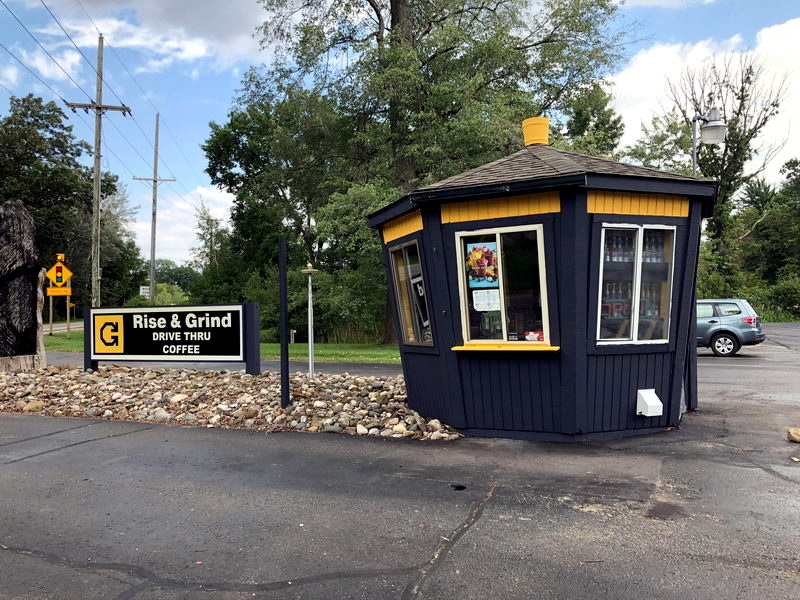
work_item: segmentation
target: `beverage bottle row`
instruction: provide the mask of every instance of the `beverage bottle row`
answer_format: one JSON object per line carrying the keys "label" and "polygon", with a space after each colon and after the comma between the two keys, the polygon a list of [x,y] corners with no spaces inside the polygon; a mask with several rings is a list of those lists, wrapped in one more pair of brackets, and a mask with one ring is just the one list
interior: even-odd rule
{"label": "beverage bottle row", "polygon": [[630,300],[632,293],[632,283],[605,283],[603,296],[604,301],[625,300]]}
{"label": "beverage bottle row", "polygon": [[[635,255],[634,235],[628,233],[608,232],[606,236],[604,254],[604,262],[633,262]],[[656,232],[648,231],[645,235],[642,250],[642,261],[647,263],[656,262],[664,262],[664,236],[662,232]]]}
{"label": "beverage bottle row", "polygon": [[644,244],[642,251],[642,262],[649,263],[655,262],[660,263],[664,262],[664,237],[662,232],[660,235],[654,232],[649,232],[645,235]]}
{"label": "beverage bottle row", "polygon": [[632,234],[613,232],[606,233],[604,259],[607,262],[633,262],[635,250],[634,242],[634,238]]}
{"label": "beverage bottle row", "polygon": [[642,286],[640,315],[647,317],[659,317],[659,310],[661,287],[660,283],[643,283]]}

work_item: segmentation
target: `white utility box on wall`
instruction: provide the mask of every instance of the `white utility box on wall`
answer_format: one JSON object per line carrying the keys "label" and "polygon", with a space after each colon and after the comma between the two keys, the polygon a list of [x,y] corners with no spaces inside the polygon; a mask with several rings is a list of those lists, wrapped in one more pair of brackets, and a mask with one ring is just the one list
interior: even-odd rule
{"label": "white utility box on wall", "polygon": [[641,389],[637,391],[637,415],[649,417],[660,416],[663,414],[663,404],[656,394],[654,389]]}

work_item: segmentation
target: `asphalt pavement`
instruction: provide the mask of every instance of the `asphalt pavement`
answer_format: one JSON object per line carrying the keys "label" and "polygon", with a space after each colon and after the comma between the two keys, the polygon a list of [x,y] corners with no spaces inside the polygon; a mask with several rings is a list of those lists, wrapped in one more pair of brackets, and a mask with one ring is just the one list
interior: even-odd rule
{"label": "asphalt pavement", "polygon": [[701,351],[699,371],[700,409],[685,416],[681,428],[657,434],[592,443],[539,443],[497,439],[467,438],[453,442],[426,442],[328,434],[263,433],[9,414],[0,417],[0,599],[69,599],[414,598],[458,599],[515,598],[657,599],[800,598],[800,555],[797,550],[800,498],[800,445],[786,441],[787,426],[800,426],[800,357],[794,341],[799,328],[776,326],[765,345],[745,348],[735,357],[721,359]]}

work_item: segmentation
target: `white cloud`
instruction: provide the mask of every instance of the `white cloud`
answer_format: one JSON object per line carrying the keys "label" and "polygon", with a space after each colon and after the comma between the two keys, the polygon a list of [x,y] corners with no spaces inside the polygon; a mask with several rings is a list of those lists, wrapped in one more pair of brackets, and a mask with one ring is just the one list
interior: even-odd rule
{"label": "white cloud", "polygon": [[626,7],[642,7],[655,8],[680,9],[699,4],[703,5],[712,4],[717,0],[628,0],[624,3]]}
{"label": "white cloud", "polygon": [[69,81],[70,77],[79,83],[83,83],[80,78],[82,56],[77,51],[68,49],[60,52],[54,51],[49,51],[52,57],[60,64],[61,68],[39,48],[38,48],[30,52],[23,49],[17,49],[16,52],[24,63],[36,71],[44,78],[61,82]]}
{"label": "white cloud", "polygon": [[[216,0],[119,0],[113,3],[106,0],[83,0],[82,4],[97,27],[115,47],[128,47],[151,51],[154,55],[170,56],[174,60],[189,61],[201,58],[212,58],[215,68],[226,69],[239,60],[251,61],[262,60],[258,42],[254,35],[256,27],[263,22],[265,14],[257,0],[226,0],[223,5]],[[56,14],[73,37],[80,35],[79,46],[95,46],[97,33],[85,14],[73,0],[51,0],[50,5]],[[172,63],[164,58],[163,64]]]}
{"label": "white cloud", "polygon": [[[706,40],[693,44],[656,44],[636,54],[626,68],[612,77],[615,110],[624,117],[626,129],[620,145],[630,145],[641,135],[641,123],[649,124],[654,115],[663,113],[670,104],[666,92],[668,80],[676,81],[686,68],[699,68],[716,54],[745,52],[740,35],[723,41]],[[779,169],[788,158],[800,157],[800,140],[791,138],[790,132],[800,126],[795,115],[800,114],[800,91],[798,87],[798,66],[796,58],[800,53],[800,18],[759,31],[756,47],[752,50],[765,66],[768,74],[778,78],[787,74],[788,92],[779,113],[763,132],[764,145],[788,142],[769,165],[765,174],[772,183],[780,181]]]}
{"label": "white cloud", "polygon": [[5,65],[0,68],[0,83],[7,87],[15,87],[19,80],[20,70],[14,65]]}
{"label": "white cloud", "polygon": [[[169,259],[181,264],[192,259],[191,249],[199,244],[196,238],[196,226],[195,207],[202,201],[209,209],[213,217],[226,222],[230,213],[230,207],[233,201],[232,195],[217,188],[197,186],[188,198],[171,191],[159,193],[156,234],[156,257]],[[131,204],[140,204],[142,209],[132,227],[137,243],[143,256],[150,258],[151,223],[150,210],[152,198],[146,191],[137,191],[136,197],[131,199]]]}

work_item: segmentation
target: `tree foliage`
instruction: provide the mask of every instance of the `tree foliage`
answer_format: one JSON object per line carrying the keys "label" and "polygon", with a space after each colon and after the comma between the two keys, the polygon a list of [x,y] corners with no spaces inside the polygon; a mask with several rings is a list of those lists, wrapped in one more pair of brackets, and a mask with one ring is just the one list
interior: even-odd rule
{"label": "tree foliage", "polygon": [[[29,94],[22,98],[10,97],[8,114],[0,120],[0,201],[21,200],[33,217],[37,232],[37,246],[44,263],[51,263],[55,253],[66,253],[69,267],[75,273],[71,283],[74,301],[79,305],[89,305],[91,218],[93,172],[80,161],[90,151],[87,143],[76,139],[61,109],[55,104]],[[137,293],[143,274],[143,265],[128,226],[127,197],[114,174],[103,173],[101,184],[101,266],[103,270],[100,301],[107,305],[121,304]]]}
{"label": "tree foliage", "polygon": [[[764,65],[753,54],[743,54],[737,61],[730,55],[716,59],[700,69],[685,71],[679,80],[670,84],[669,93],[672,101],[688,126],[695,115],[706,115],[712,107],[720,109],[728,128],[725,143],[718,147],[700,144],[696,153],[699,172],[718,181],[719,189],[713,217],[708,223],[706,233],[718,252],[724,255],[731,241],[731,228],[735,193],[745,184],[759,174],[775,152],[776,148],[762,147],[759,137],[767,123],[775,116],[786,93],[786,79],[777,81],[768,78]],[[747,170],[747,163],[757,155],[762,157],[760,165],[753,170]]]}
{"label": "tree foliage", "polygon": [[[262,319],[267,329],[277,326],[276,277],[277,239],[284,236],[288,241],[293,286],[300,267],[310,262],[322,270],[314,279],[316,328],[322,339],[374,339],[391,331],[380,243],[366,223],[366,216],[409,190],[507,155],[521,147],[520,121],[538,114],[562,115],[569,126],[563,142],[602,153],[612,153],[621,132],[621,122],[608,108],[608,95],[595,84],[618,60],[623,32],[613,29],[617,3],[607,0],[436,0],[424,3],[405,0],[336,0],[298,4],[292,0],[260,0],[269,16],[261,29],[263,44],[279,51],[274,64],[249,70],[225,123],[213,123],[205,147],[212,181],[235,195],[230,231],[219,236],[214,260],[204,260],[203,275],[192,286],[193,297],[238,294],[239,299],[262,300]],[[305,322],[303,293],[293,291],[290,306],[292,327]],[[200,226],[204,249],[214,228],[208,220]]]}

